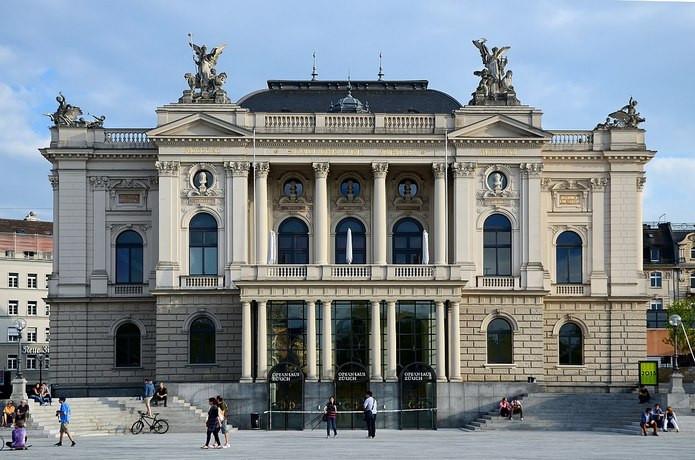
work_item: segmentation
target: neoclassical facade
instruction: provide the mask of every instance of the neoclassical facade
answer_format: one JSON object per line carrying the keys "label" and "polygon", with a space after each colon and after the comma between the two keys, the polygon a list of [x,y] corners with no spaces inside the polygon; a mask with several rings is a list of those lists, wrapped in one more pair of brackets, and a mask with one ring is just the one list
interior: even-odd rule
{"label": "neoclassical facade", "polygon": [[308,410],[334,392],[347,411],[370,386],[387,409],[425,409],[415,419],[384,416],[385,423],[395,426],[430,425],[434,407],[439,426],[454,426],[500,395],[528,391],[528,387],[574,390],[617,391],[637,383],[637,361],[645,356],[646,283],[642,266],[642,193],[645,165],[653,156],[637,123],[605,123],[592,130],[545,131],[540,110],[519,103],[508,79],[506,93],[489,92],[496,83],[485,72],[469,106],[427,86],[427,81],[268,81],[268,88],[233,101],[196,99],[197,79],[182,101],[157,108],[156,128],[114,129],[70,123],[51,128],[51,145],[41,152],[53,165],[55,256],[50,284],[52,359],[57,386],[74,394],[137,387],[145,376],[166,382],[181,396],[193,399],[222,386],[236,414],[276,410],[275,428],[307,424],[282,411]]}

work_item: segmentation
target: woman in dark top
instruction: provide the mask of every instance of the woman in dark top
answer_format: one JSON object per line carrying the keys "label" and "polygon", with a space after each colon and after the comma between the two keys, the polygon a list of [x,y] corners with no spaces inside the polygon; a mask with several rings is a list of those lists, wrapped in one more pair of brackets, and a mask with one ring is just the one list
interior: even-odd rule
{"label": "woman in dark top", "polygon": [[330,437],[330,432],[332,428],[335,438],[337,435],[336,425],[337,411],[337,407],[334,396],[330,396],[330,397],[324,409],[324,418],[326,422],[327,432],[327,438]]}
{"label": "woman in dark top", "polygon": [[207,432],[206,444],[200,448],[204,449],[208,449],[211,436],[213,434],[216,442],[216,444],[212,447],[216,449],[222,448],[219,437],[219,433],[221,425],[220,418],[219,409],[217,405],[217,398],[209,398],[209,402],[210,408],[208,412],[208,417],[206,422]]}

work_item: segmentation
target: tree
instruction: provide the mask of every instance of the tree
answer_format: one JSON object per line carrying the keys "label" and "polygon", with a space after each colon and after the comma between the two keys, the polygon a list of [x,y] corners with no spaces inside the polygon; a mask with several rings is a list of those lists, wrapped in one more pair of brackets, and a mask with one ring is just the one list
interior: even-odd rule
{"label": "tree", "polygon": [[[669,319],[672,314],[677,314],[681,317],[683,325],[690,341],[691,345],[695,345],[695,298],[689,298],[675,301],[668,309],[668,313]],[[668,337],[664,339],[664,343],[675,346],[677,336],[678,352],[679,356],[683,354],[689,355],[690,351],[684,336],[683,327],[679,326],[675,327],[670,324],[667,319],[666,326],[669,332]]]}

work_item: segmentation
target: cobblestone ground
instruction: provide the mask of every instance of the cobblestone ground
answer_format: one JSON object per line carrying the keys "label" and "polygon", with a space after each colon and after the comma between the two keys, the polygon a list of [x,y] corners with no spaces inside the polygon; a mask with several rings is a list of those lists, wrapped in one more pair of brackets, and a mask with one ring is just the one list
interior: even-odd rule
{"label": "cobblestone ground", "polygon": [[[695,437],[692,432],[663,433],[658,437],[644,437],[625,435],[583,432],[525,432],[521,431],[465,433],[457,430],[419,431],[378,431],[376,439],[366,440],[366,433],[358,431],[342,431],[337,438],[326,439],[323,431],[299,432],[257,432],[245,431],[232,433],[230,449],[200,450],[204,435],[183,434],[89,437],[78,439],[77,447],[53,447],[54,439],[35,438],[31,441],[33,445],[28,451],[0,452],[0,458],[65,459],[171,459],[178,460],[208,458],[260,459],[332,459],[355,458],[386,459],[425,459],[429,460],[454,458],[497,459],[632,459],[645,458],[685,459],[695,458]],[[0,434],[7,439],[8,432],[3,430]]]}

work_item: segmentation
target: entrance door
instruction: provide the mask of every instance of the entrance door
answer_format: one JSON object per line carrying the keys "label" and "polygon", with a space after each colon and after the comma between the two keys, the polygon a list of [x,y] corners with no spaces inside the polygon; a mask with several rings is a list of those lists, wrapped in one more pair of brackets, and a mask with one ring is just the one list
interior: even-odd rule
{"label": "entrance door", "polygon": [[416,362],[409,365],[404,368],[400,375],[401,397],[401,429],[436,429],[436,375],[433,369],[429,366],[423,363]]}
{"label": "entrance door", "polygon": [[366,426],[364,421],[363,406],[364,398],[369,386],[369,375],[364,365],[352,361],[341,366],[336,373],[335,382],[335,395],[338,408],[337,427],[345,429],[362,429]]}
{"label": "entrance door", "polygon": [[302,430],[304,426],[303,407],[303,403],[304,395],[303,390],[304,376],[300,368],[295,364],[283,362],[278,364],[271,369],[268,376],[269,388],[269,405],[270,409],[269,416],[270,429],[275,430]]}

